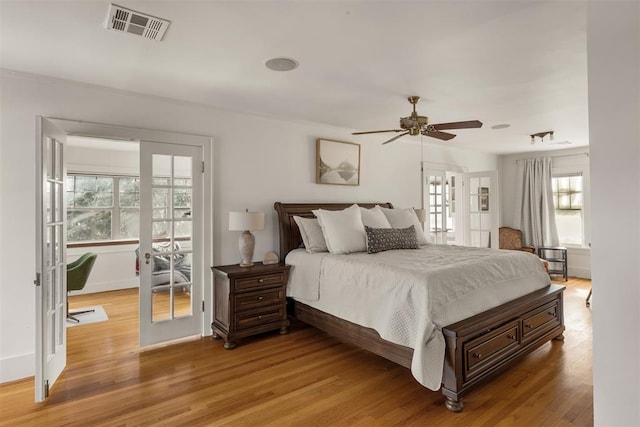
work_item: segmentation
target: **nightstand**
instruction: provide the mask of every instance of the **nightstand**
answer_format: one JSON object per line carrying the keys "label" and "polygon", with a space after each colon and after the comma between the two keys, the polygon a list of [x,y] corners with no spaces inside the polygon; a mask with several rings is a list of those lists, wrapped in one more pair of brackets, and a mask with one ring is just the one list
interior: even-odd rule
{"label": "nightstand", "polygon": [[279,329],[280,334],[287,334],[289,325],[286,309],[286,289],[290,267],[283,264],[277,264],[265,265],[261,263],[256,263],[250,267],[241,267],[237,265],[219,266],[211,267],[214,274],[213,296],[214,312],[214,319],[212,326],[214,338],[223,338],[225,342],[224,347],[229,350],[236,346],[236,340],[260,333]]}
{"label": "nightstand", "polygon": [[549,275],[555,274],[562,275],[566,282],[568,279],[567,250],[565,247],[538,247],[538,256],[549,263],[548,270]]}

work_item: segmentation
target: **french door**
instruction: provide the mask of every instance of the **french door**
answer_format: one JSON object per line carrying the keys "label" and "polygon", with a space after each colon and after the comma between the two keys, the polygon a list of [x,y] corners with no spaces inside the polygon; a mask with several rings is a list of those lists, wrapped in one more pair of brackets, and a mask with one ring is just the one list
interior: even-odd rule
{"label": "french door", "polygon": [[140,317],[139,321],[141,346],[202,334],[202,322],[203,280],[202,276],[203,256],[203,217],[202,213],[203,183],[202,147],[145,141],[141,141],[140,148]]}
{"label": "french door", "polygon": [[36,178],[36,311],[36,355],[35,400],[39,403],[48,397],[49,389],[56,381],[66,365],[67,336],[66,331],[66,241],[65,167],[64,155],[66,134],[50,121],[41,117],[37,117]]}
{"label": "french door", "polygon": [[425,231],[430,235],[432,243],[464,245],[464,211],[465,207],[462,190],[463,184],[463,175],[462,171],[435,165],[431,165],[423,168],[423,205],[427,212],[427,216],[425,224]]}
{"label": "french door", "polygon": [[499,208],[497,178],[497,171],[466,173],[465,178],[466,197],[468,202],[468,224],[466,240],[468,246],[483,247],[488,247],[498,249],[499,245],[498,227],[499,221]]}

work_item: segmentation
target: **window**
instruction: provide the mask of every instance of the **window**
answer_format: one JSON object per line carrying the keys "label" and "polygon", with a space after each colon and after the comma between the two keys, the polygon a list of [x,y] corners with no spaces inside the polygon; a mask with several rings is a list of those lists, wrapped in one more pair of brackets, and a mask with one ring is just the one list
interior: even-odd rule
{"label": "window", "polygon": [[127,239],[137,239],[139,235],[139,177],[110,176],[69,174],[66,181],[67,201],[67,237],[69,242],[97,241]]}
{"label": "window", "polygon": [[577,245],[582,246],[584,242],[583,224],[584,220],[583,215],[583,179],[582,174],[566,174],[552,177],[552,188],[554,196],[554,200],[555,216],[559,240],[561,244],[568,245]]}

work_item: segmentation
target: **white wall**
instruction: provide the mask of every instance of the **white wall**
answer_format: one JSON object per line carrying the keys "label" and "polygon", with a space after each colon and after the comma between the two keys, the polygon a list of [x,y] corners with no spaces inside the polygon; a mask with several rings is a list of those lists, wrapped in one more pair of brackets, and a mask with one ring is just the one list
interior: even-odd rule
{"label": "white wall", "polygon": [[589,147],[576,148],[550,151],[542,151],[499,156],[499,167],[501,203],[501,226],[515,227],[516,221],[518,204],[516,198],[517,186],[521,179],[517,174],[516,160],[527,158],[542,157],[552,157],[552,168],[554,173],[583,172],[584,192],[584,223],[585,243],[584,247],[569,247],[567,252],[568,260],[568,275],[578,277],[591,278],[591,251],[589,245],[591,238],[590,184],[589,157],[584,153],[589,154]]}
{"label": "white wall", "polygon": [[[136,95],[94,86],[24,75],[3,71],[0,77],[0,117],[1,123],[0,166],[3,178],[0,182],[0,292],[0,382],[31,375],[34,371],[35,329],[35,293],[33,285],[35,266],[35,115],[126,126],[214,136],[213,194],[214,208],[214,263],[219,264],[238,263],[237,247],[238,233],[227,231],[229,211],[242,209],[261,210],[266,213],[266,229],[256,232],[255,259],[261,259],[265,252],[278,249],[278,230],[273,205],[275,201],[296,202],[319,201],[389,201],[398,207],[419,206],[421,198],[420,175],[420,144],[402,141],[381,147],[384,137],[352,137],[351,130],[316,124],[287,122],[225,111],[156,97]],[[361,143],[361,186],[345,187],[315,184],[315,140],[319,137]],[[497,156],[443,147],[444,144],[425,144],[425,160],[466,166],[469,171],[497,169]]]}
{"label": "white wall", "polygon": [[640,426],[640,1],[589,2],[587,16],[589,116],[591,158],[592,227],[594,420],[596,426]]}

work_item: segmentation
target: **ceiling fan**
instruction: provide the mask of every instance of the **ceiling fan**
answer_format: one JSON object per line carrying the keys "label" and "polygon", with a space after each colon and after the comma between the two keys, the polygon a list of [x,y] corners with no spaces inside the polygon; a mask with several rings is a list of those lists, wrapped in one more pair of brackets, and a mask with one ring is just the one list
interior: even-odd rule
{"label": "ceiling fan", "polygon": [[383,145],[394,141],[408,134],[414,136],[421,134],[427,136],[447,141],[454,138],[456,135],[441,131],[444,130],[474,128],[480,128],[483,123],[477,120],[434,124],[428,124],[428,117],[424,116],[419,116],[416,111],[416,104],[420,101],[420,96],[411,96],[407,99],[413,106],[413,111],[409,117],[400,118],[400,129],[396,129],[358,132],[351,133],[354,135],[391,132],[402,133],[384,142]]}

